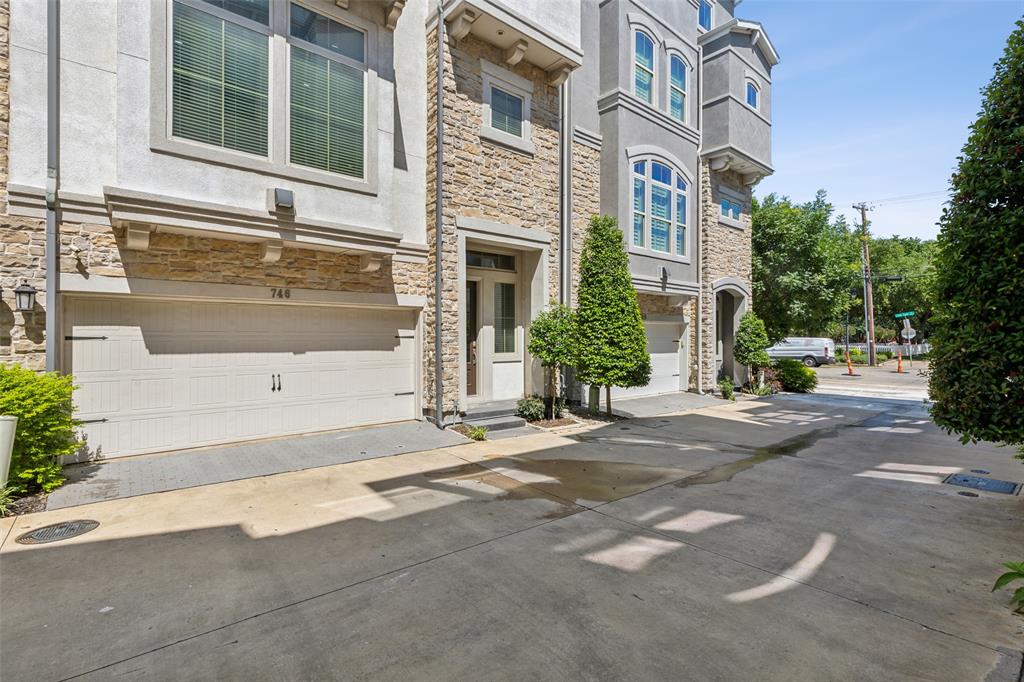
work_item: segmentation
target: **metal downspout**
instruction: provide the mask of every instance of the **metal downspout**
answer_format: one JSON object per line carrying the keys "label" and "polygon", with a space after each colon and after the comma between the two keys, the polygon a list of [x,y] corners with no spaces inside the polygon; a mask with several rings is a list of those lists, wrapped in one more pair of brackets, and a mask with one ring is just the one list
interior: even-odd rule
{"label": "metal downspout", "polygon": [[561,232],[560,247],[562,252],[561,269],[560,303],[567,306],[571,305],[572,297],[572,180],[571,174],[573,134],[573,128],[571,122],[571,93],[570,86],[572,78],[571,74],[560,87],[560,119],[561,123],[560,146],[561,168],[560,166],[561,222]]}
{"label": "metal downspout", "polygon": [[698,297],[696,305],[696,320],[697,326],[696,335],[697,355],[698,359],[697,376],[698,380],[697,393],[704,395],[703,335],[703,293],[704,289],[703,244],[705,231],[704,220],[703,189],[703,160],[700,153],[703,146],[703,110],[702,97],[703,75],[703,48],[698,46],[698,61],[701,71],[697,80],[697,122],[701,137],[698,153],[697,179],[698,185],[698,223],[699,229],[697,243],[697,263]]}
{"label": "metal downspout", "polygon": [[46,303],[45,318],[45,367],[48,372],[58,371],[60,367],[59,357],[60,341],[59,316],[59,234],[57,193],[59,176],[59,163],[60,27],[60,0],[49,0],[47,14],[47,174],[46,187],[45,274]]}
{"label": "metal downspout", "polygon": [[435,192],[435,243],[434,322],[435,424],[440,428],[444,429],[443,394],[442,327],[442,249],[443,245],[442,232],[443,176],[443,120],[444,26],[442,0],[438,0],[436,75],[436,109]]}

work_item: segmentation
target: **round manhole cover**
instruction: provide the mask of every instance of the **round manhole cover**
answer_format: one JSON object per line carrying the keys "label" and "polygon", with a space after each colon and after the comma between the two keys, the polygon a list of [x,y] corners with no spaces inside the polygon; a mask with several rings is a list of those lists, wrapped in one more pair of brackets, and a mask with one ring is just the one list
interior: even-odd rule
{"label": "round manhole cover", "polygon": [[16,542],[22,544],[41,544],[59,541],[81,535],[95,529],[100,525],[98,521],[82,519],[48,525],[23,534],[16,538]]}

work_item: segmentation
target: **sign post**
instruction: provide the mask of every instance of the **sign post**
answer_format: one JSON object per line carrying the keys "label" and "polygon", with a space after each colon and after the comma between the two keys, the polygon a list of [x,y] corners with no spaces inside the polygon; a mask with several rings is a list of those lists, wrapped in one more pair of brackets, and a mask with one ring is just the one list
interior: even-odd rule
{"label": "sign post", "polygon": [[909,316],[903,318],[903,328],[901,331],[901,335],[906,341],[908,345],[909,359],[910,363],[909,365],[912,369],[912,347],[909,342],[916,336],[916,330],[911,327],[909,317]]}

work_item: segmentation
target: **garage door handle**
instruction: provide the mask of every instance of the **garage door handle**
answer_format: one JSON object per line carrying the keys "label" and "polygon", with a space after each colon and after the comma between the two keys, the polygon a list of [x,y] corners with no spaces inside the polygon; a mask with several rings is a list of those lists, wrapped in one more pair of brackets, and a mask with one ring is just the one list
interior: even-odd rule
{"label": "garage door handle", "polygon": [[281,383],[280,374],[277,374],[277,391],[281,392]]}
{"label": "garage door handle", "polygon": [[273,373],[271,375],[271,380],[272,386],[271,391],[276,393],[277,389],[275,382],[275,377]]}

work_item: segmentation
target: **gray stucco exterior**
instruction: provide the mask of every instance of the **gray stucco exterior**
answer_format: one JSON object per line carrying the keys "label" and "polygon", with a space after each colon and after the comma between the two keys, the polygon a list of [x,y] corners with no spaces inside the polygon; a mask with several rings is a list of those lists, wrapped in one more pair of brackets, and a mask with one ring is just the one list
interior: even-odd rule
{"label": "gray stucco exterior", "polygon": [[[700,222],[699,175],[702,161],[716,156],[729,161],[718,166],[735,170],[751,183],[771,171],[771,69],[774,53],[759,25],[733,19],[733,2],[714,2],[712,31],[705,31],[698,23],[699,3],[695,0],[592,0],[582,3],[581,44],[585,55],[598,54],[598,59],[587,59],[571,78],[572,124],[577,129],[601,134],[601,211],[615,216],[628,238],[633,283],[644,293],[691,294],[698,292],[697,240]],[[665,253],[632,245],[632,161],[652,158],[666,163],[685,178],[688,184],[686,254]],[[634,94],[634,40],[640,30],[654,42],[653,103],[648,103]],[[669,56],[681,56],[687,67],[686,107],[682,122],[669,114]],[[757,111],[745,103],[746,81],[754,82],[760,96]]]}

